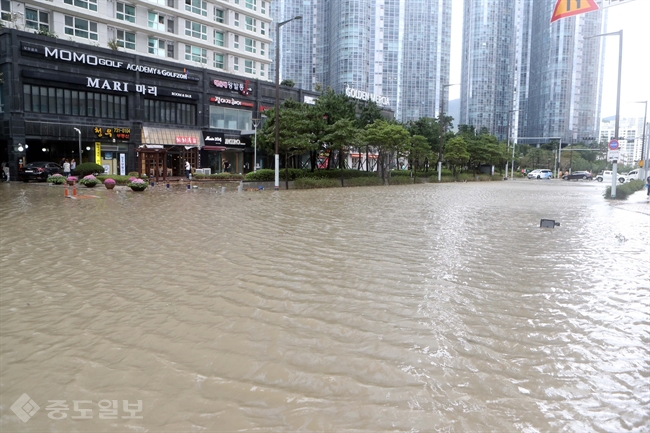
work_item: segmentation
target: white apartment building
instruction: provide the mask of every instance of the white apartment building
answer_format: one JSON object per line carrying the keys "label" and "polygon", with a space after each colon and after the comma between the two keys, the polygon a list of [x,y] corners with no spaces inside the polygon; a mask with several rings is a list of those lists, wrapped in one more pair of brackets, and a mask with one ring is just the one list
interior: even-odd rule
{"label": "white apartment building", "polygon": [[[643,147],[644,117],[637,118],[621,118],[619,124],[619,132],[620,158],[618,162],[627,165],[631,165],[636,163],[642,159],[641,153]],[[601,142],[609,143],[615,136],[615,117],[609,117],[601,120],[599,137]],[[648,142],[647,134],[650,132],[646,126],[646,146]]]}
{"label": "white apartment building", "polygon": [[270,2],[262,0],[32,0],[24,1],[0,0],[1,24],[6,27],[52,35],[65,40],[128,52],[139,55],[160,58],[187,66],[202,67],[262,80],[269,80],[268,75],[271,62],[267,51],[271,42],[271,29]]}

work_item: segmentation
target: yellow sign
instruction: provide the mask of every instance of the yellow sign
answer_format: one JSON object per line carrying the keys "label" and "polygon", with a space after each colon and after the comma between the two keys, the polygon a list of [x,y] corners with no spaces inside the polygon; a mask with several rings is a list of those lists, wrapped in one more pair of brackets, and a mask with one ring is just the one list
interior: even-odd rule
{"label": "yellow sign", "polygon": [[644,167],[644,160],[640,160],[638,164],[640,168]]}
{"label": "yellow sign", "polygon": [[99,142],[95,142],[95,159],[96,163],[101,165],[101,143]]}
{"label": "yellow sign", "polygon": [[599,9],[598,5],[596,4],[594,0],[557,0],[556,6],[551,19],[551,23],[562,18],[573,16],[584,13],[594,11]]}

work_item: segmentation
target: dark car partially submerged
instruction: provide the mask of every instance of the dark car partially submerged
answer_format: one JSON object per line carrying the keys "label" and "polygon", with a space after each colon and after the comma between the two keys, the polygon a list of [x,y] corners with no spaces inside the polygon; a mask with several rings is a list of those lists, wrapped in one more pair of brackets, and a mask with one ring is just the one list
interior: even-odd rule
{"label": "dark car partially submerged", "polygon": [[576,171],[570,174],[566,174],[562,176],[562,179],[567,180],[580,180],[578,179],[587,180],[593,180],[593,176],[590,172],[584,171]]}
{"label": "dark car partially submerged", "polygon": [[46,181],[49,176],[58,173],[62,173],[62,168],[57,164],[53,162],[40,161],[28,163],[18,170],[18,179],[24,182],[29,182],[29,180]]}

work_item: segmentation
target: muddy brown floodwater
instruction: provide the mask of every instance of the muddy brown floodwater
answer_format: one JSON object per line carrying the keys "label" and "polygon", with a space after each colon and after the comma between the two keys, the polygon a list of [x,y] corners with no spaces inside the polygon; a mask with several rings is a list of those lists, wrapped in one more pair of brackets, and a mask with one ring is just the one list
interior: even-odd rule
{"label": "muddy brown floodwater", "polygon": [[[227,193],[204,187],[194,190],[153,188],[144,192],[91,190],[97,198],[64,200],[62,188],[40,184],[0,184],[1,283],[0,314],[0,430],[4,432],[220,432],[248,431],[571,432],[648,432],[650,428],[650,216],[607,203],[602,197],[604,186],[593,182],[513,181],[294,191]],[[539,229],[540,218],[556,219],[562,225],[554,229]]]}

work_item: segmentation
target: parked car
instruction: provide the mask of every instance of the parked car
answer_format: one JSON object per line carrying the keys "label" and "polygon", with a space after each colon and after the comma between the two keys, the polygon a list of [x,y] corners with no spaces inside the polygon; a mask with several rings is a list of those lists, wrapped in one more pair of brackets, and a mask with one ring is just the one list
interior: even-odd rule
{"label": "parked car", "polygon": [[62,168],[57,163],[40,161],[38,162],[31,162],[20,168],[18,172],[18,179],[28,183],[31,180],[46,181],[51,174],[62,173]]}
{"label": "parked car", "polygon": [[532,171],[527,175],[528,179],[548,179],[552,178],[552,171],[549,169],[537,169]]}
{"label": "parked car", "polygon": [[636,169],[631,171],[624,177],[626,178],[626,182],[630,182],[629,181],[641,179],[640,169]]}
{"label": "parked car", "polygon": [[589,180],[593,180],[593,176],[590,172],[586,171],[576,171],[569,174],[562,175],[562,179],[569,180],[574,180],[572,179],[579,180],[577,179]]}
{"label": "parked car", "polygon": [[[599,174],[595,177],[598,182],[602,182],[604,181],[608,183],[611,183],[612,179],[612,171],[610,170],[605,170],[603,173]],[[617,175],[618,181],[619,183],[623,183],[626,181],[626,177],[624,175],[618,174]]]}

